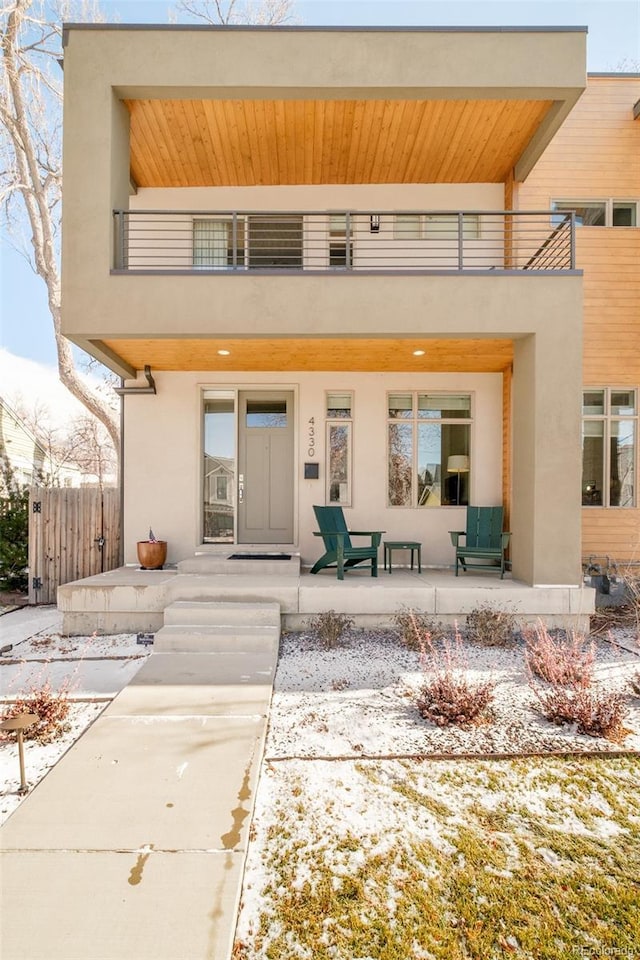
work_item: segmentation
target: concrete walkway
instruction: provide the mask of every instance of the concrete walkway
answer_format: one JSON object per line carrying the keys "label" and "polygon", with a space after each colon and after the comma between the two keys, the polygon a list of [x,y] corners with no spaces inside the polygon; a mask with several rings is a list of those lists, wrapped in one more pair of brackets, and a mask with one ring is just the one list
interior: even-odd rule
{"label": "concrete walkway", "polygon": [[263,749],[277,655],[272,633],[264,650],[245,651],[235,639],[233,652],[197,653],[153,653],[126,688],[23,803],[2,829],[2,923],[0,957],[12,960],[227,960],[231,953],[252,812]]}

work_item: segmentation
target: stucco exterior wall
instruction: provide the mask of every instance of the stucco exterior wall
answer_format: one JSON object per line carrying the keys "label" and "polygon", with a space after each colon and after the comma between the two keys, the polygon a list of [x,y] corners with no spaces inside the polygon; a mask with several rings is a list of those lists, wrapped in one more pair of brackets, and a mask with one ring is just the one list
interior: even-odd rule
{"label": "stucco exterior wall", "polygon": [[[464,528],[465,507],[387,507],[387,392],[418,390],[471,392],[475,417],[471,429],[472,480],[471,502],[488,505],[501,504],[502,378],[500,374],[464,375],[454,374],[340,374],[312,373],[244,375],[242,380],[231,374],[211,376],[205,373],[161,373],[156,377],[158,395],[125,398],[125,480],[124,525],[125,561],[134,562],[136,541],[145,537],[150,525],[157,536],[169,540],[169,562],[189,557],[202,545],[201,492],[202,436],[202,390],[271,388],[294,389],[296,396],[296,436],[294,497],[295,543],[305,563],[313,563],[321,551],[314,531],[313,505],[325,503],[326,462],[325,439],[326,391],[352,390],[354,397],[353,442],[353,505],[344,509],[351,527],[386,530],[388,539],[416,538],[423,541],[423,563],[443,566],[452,562],[448,530]],[[307,426],[311,417],[315,418],[315,459],[321,467],[319,480],[303,480],[303,464],[308,461]]]}

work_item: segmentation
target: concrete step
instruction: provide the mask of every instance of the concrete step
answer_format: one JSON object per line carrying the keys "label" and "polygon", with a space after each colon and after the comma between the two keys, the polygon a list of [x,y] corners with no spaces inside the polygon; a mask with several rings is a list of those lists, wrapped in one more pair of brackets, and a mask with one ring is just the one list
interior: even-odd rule
{"label": "concrete step", "polygon": [[194,626],[170,625],[162,627],[155,635],[153,649],[156,653],[250,653],[266,652],[277,655],[280,632],[279,627],[273,626],[243,627],[198,625]]}
{"label": "concrete step", "polygon": [[238,627],[242,630],[248,627],[268,626],[280,629],[280,607],[279,603],[224,602],[200,600],[179,600],[168,605],[164,612],[164,622],[166,626],[177,625],[184,627],[207,626]]}
{"label": "concrete step", "polygon": [[227,555],[207,554],[202,554],[180,561],[177,566],[179,574],[212,574],[221,575],[290,576],[300,576],[300,555],[292,555],[290,559],[228,559],[234,553],[244,553],[241,549],[229,551]]}

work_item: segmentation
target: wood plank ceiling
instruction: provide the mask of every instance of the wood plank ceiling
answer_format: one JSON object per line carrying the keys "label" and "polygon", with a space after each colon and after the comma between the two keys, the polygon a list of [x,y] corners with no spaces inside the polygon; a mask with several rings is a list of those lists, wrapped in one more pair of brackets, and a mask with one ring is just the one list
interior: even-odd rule
{"label": "wood plank ceiling", "polygon": [[[277,371],[438,372],[500,372],[510,368],[513,358],[512,340],[492,339],[333,339],[292,338],[242,340],[216,339],[122,339],[105,341],[106,346],[139,371],[148,363],[154,371]],[[230,352],[228,356],[218,355],[221,348]],[[415,356],[413,350],[423,350],[425,355]]]}
{"label": "wood plank ceiling", "polygon": [[552,104],[550,100],[187,100],[125,100],[131,116],[131,176],[139,187],[233,186],[295,184],[504,182]]}

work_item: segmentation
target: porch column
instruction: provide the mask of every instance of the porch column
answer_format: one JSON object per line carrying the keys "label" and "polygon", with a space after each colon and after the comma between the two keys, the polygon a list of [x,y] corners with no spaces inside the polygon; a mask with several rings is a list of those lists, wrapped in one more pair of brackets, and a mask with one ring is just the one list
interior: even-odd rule
{"label": "porch column", "polygon": [[581,439],[582,336],[580,323],[569,315],[560,322],[555,318],[541,326],[537,333],[514,340],[513,413],[513,478],[511,515],[513,576],[530,584],[575,584],[580,582],[581,570]]}

